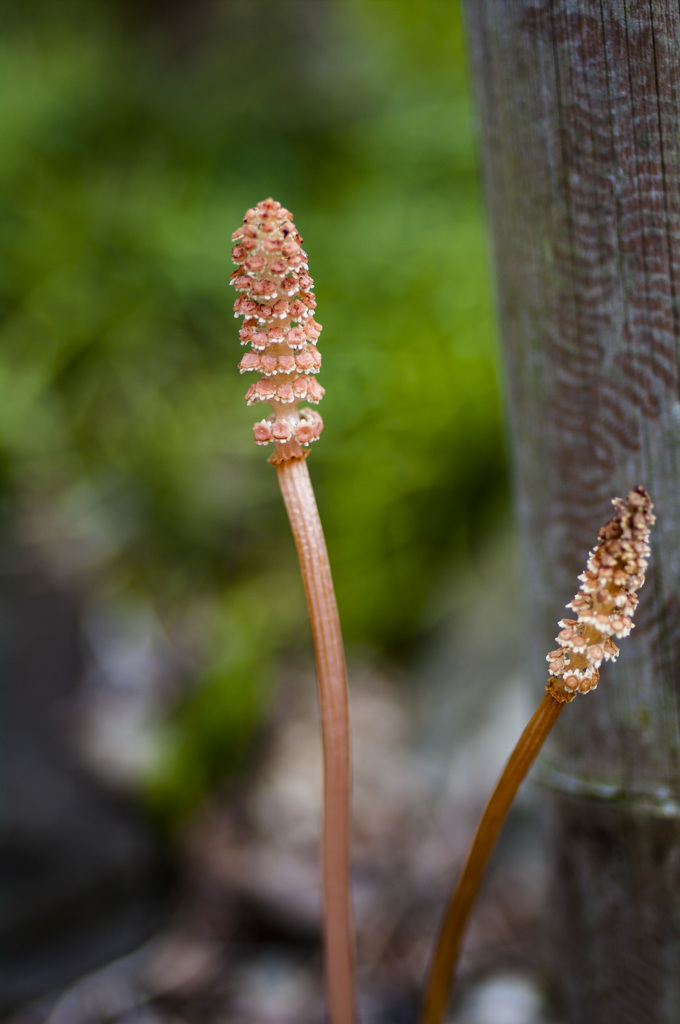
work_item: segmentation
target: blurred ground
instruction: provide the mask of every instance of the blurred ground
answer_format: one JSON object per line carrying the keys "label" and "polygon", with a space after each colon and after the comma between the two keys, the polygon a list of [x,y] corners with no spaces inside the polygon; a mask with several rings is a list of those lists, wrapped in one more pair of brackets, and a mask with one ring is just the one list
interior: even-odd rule
{"label": "blurred ground", "polygon": [[[10,1024],[145,1024],[318,1024],[322,1019],[318,842],[321,811],[321,758],[314,677],[305,658],[289,664],[278,686],[278,696],[248,762],[188,819],[171,853],[163,852],[127,800],[116,800],[93,780],[89,761],[70,745],[71,801],[62,801],[57,814],[71,814],[72,847],[61,854],[82,894],[72,894],[47,863],[34,872],[61,905],[44,950],[54,972],[75,975],[64,987],[43,977],[44,995],[21,1008],[21,984],[38,984],[34,955],[13,947],[14,1009],[1,1018]],[[508,594],[515,588],[512,550],[506,542],[490,550],[476,568],[477,594],[470,579],[458,583],[473,600],[457,611],[424,662],[411,666],[412,680],[361,660],[350,663],[355,762],[354,895],[358,936],[359,981],[364,1024],[414,1022],[422,974],[444,899],[493,782],[532,709],[512,649]],[[536,796],[530,784],[523,789],[506,828],[468,936],[451,1020],[459,1024],[544,1024],[548,1019],[541,983],[546,887]],[[452,668],[471,659],[490,616],[496,621],[497,641],[507,640],[504,674],[495,675],[493,650],[485,670],[465,678],[471,688],[457,713],[457,690],[433,689],[429,674],[443,682]],[[56,598],[54,584],[37,580],[35,569],[27,589],[45,601]],[[28,752],[26,766],[54,783],[60,758],[36,769]],[[33,893],[29,902],[45,944],[45,911]],[[41,846],[49,852],[65,831],[52,825]],[[417,685],[427,685],[437,709],[427,709],[417,697]],[[26,815],[35,830],[45,821],[44,802]],[[132,923],[122,937],[112,922],[122,914]],[[32,919],[21,919],[18,933],[31,934]],[[89,959],[105,965],[80,977]],[[93,909],[89,916],[73,915],[83,901]],[[88,792],[97,814],[80,806]],[[48,717],[55,709],[54,694],[44,705]],[[443,740],[445,722],[450,722],[451,744]],[[50,656],[44,633],[37,649]],[[483,583],[492,577],[498,583],[491,592]],[[61,694],[62,710],[69,707],[68,695]],[[75,870],[80,857],[88,872]]]}
{"label": "blurred ground", "polygon": [[[211,800],[185,830],[178,855],[182,879],[169,922],[137,951],[7,1019],[14,1024],[93,1024],[100,1021],[205,1024],[226,1020],[235,1024],[317,1024],[323,1019],[319,941],[320,917],[317,837],[320,817],[320,754],[312,678],[286,681],[277,718],[256,771]],[[358,936],[359,980],[364,1022],[412,1022],[428,948],[447,891],[485,795],[479,783],[461,792],[460,774],[486,781],[490,773],[486,749],[491,738],[499,760],[517,716],[508,712],[518,701],[514,687],[498,707],[498,719],[484,725],[469,746],[461,748],[450,778],[412,750],[410,714],[392,682],[365,671],[354,682],[352,705],[356,753],[354,891]],[[523,799],[515,811],[502,844],[501,857],[477,909],[461,970],[456,1021],[483,1024],[543,1022],[538,976],[544,879],[532,800]],[[513,1000],[523,1007],[523,1016],[512,1015]]]}

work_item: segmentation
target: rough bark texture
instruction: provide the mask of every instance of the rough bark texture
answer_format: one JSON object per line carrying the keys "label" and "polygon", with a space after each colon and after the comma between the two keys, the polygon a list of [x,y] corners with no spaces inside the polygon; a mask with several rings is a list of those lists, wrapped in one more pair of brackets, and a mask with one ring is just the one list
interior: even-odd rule
{"label": "rough bark texture", "polygon": [[680,274],[680,10],[675,0],[467,0],[467,14],[482,141],[508,387],[508,410],[532,621],[526,627],[536,688],[545,680],[545,657],[599,526],[609,517],[610,499],[641,483],[652,493],[657,515],[651,568],[636,617],[637,627],[615,666],[605,666],[598,693],[577,699],[559,722],[541,774],[554,791],[556,876],[554,898],[560,983],[571,1024],[679,1021],[680,1015],[680,419],[678,349]]}

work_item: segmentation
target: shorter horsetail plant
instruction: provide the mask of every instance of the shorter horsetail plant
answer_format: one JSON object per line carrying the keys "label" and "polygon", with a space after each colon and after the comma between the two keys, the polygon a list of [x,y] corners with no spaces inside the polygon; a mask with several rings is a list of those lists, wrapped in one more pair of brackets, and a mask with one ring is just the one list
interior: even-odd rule
{"label": "shorter horsetail plant", "polygon": [[458,881],[448,903],[432,957],[425,989],[421,1024],[439,1024],[443,1019],[467,921],[487,863],[516,792],[563,708],[578,693],[585,693],[597,687],[602,660],[615,661],[620,651],[613,641],[628,635],[633,627],[632,617],[638,602],[637,592],[644,582],[650,552],[649,541],[650,528],[655,521],[652,502],[643,487],[639,486],[629,492],[625,499],[614,498],[615,514],[599,532],[597,547],[590,553],[579,591],[569,605],[577,618],[560,620],[557,640],[559,647],[548,655],[549,673],[546,693],[521,736],[502,773],[480,819]]}
{"label": "shorter horsetail plant", "polygon": [[231,279],[239,294],[233,310],[245,318],[240,333],[241,343],[250,347],[239,363],[241,373],[256,372],[261,376],[246,391],[247,405],[268,404],[273,412],[253,426],[256,444],[274,446],[270,462],[275,466],[300,561],[315,648],[324,759],[324,810],[322,848],[323,871],[325,980],[330,1024],[354,1024],[357,1018],[354,976],[354,944],[350,894],[350,745],[347,679],[340,624],[324,537],[306,462],[310,444],[319,438],[323,425],[319,413],[299,402],[318,403],[325,392],[315,378],[322,359],[314,344],[322,329],[312,316],[316,303],[306,255],[290,212],[270,197],[246,212],[243,225],[234,234],[233,260],[238,266]]}

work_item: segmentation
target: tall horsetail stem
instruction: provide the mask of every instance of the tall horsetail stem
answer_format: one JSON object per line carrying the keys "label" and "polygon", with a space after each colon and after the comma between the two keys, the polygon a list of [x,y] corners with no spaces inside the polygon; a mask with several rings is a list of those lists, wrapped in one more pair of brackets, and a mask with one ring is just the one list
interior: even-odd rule
{"label": "tall horsetail stem", "polygon": [[325,981],[330,1024],[357,1024],[354,970],[354,935],[350,897],[350,834],[351,766],[348,693],[344,651],[327,550],[306,462],[310,444],[318,439],[323,426],[319,413],[300,402],[317,404],[325,392],[315,378],[322,360],[315,343],[322,329],[312,316],[316,303],[306,255],[290,212],[270,197],[246,212],[242,226],[234,233],[232,257],[238,266],[231,279],[239,294],[234,307],[235,315],[245,317],[239,339],[249,347],[238,366],[242,373],[256,372],[261,375],[245,394],[248,405],[268,404],[273,412],[254,425],[255,443],[275,448],[269,461],[274,464],[298,553],[315,648],[324,759],[324,808],[322,834]]}
{"label": "tall horsetail stem", "polygon": [[549,676],[545,694],[512,753],[481,816],[459,878],[448,903],[433,952],[427,977],[420,1024],[442,1024],[467,922],[489,858],[516,793],[562,709],[578,694],[596,689],[601,661],[617,659],[619,651],[613,640],[627,635],[633,627],[632,617],[638,601],[637,592],[644,583],[650,552],[649,540],[650,528],[655,521],[652,502],[645,489],[639,486],[628,492],[626,499],[614,498],[615,515],[600,529],[597,545],[589,556],[578,593],[568,605],[578,617],[559,621],[558,648],[548,654]]}

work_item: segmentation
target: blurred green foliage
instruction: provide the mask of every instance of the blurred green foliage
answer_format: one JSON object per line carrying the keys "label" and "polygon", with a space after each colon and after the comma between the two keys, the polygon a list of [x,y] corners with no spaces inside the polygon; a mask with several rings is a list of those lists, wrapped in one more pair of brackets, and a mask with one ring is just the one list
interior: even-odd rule
{"label": "blurred green foliage", "polygon": [[460,11],[448,0],[235,0],[138,4],[66,0],[58,4],[9,2],[0,50],[0,214],[3,258],[0,360],[0,469],[6,500],[59,506],[77,523],[95,517],[107,539],[95,584],[117,601],[132,593],[151,601],[170,631],[201,607],[204,625],[194,682],[169,719],[158,787],[171,804],[189,805],[225,767],[257,714],[257,686],[274,652],[310,646],[303,595],[274,474],[250,438],[254,413],[245,407],[230,277],[230,237],[248,206],[270,194],[292,209],[309,253],[322,325],[325,434],[309,460],[325,525],[347,642],[388,655],[404,652],[417,637],[428,595],[492,522],[506,494],[485,244]]}

